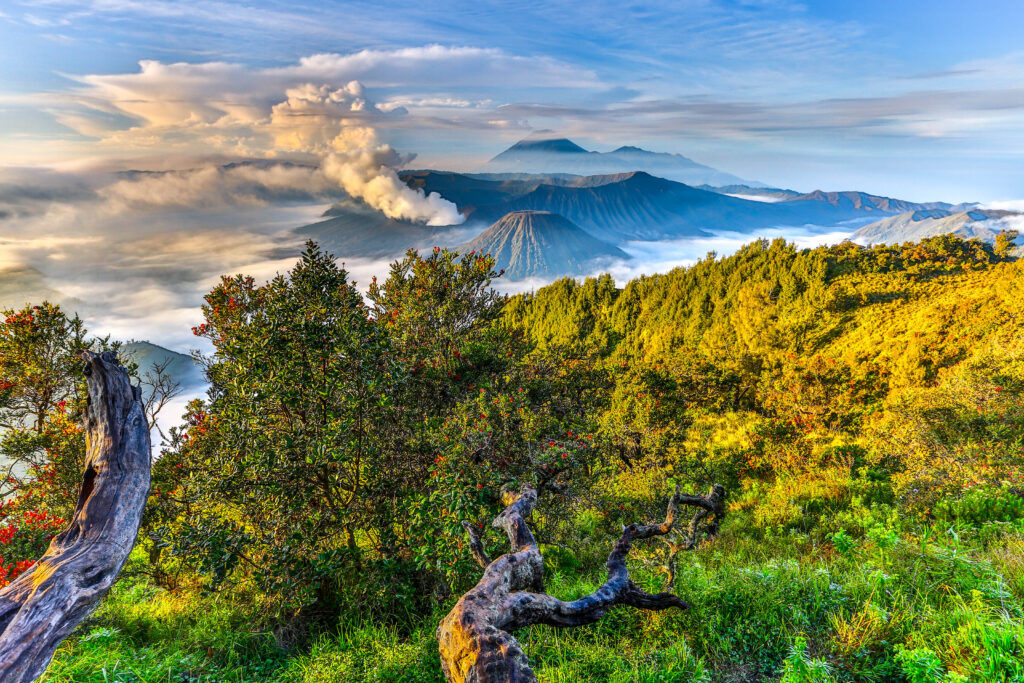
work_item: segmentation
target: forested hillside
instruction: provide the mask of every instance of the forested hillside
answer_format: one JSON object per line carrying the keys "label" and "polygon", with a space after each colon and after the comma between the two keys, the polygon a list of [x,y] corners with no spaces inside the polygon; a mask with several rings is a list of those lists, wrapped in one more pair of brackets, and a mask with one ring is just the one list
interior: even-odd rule
{"label": "forested hillside", "polygon": [[[162,448],[137,550],[106,605],[59,650],[45,681],[443,681],[435,628],[481,574],[476,538],[490,558],[508,552],[508,543],[487,525],[503,509],[502,488],[538,492],[531,525],[543,557],[547,593],[567,601],[592,594],[605,580],[604,562],[626,524],[660,522],[673,489],[700,495],[720,484],[725,502],[706,535],[637,541],[628,556],[631,580],[643,591],[675,593],[689,608],[652,612],[619,605],[598,622],[574,630],[534,625],[515,633],[540,681],[1024,681],[1024,347],[1017,324],[1024,304],[1024,268],[1006,249],[945,236],[899,246],[864,248],[851,243],[802,251],[783,241],[755,241],[734,254],[616,286],[610,277],[558,283],[508,299],[493,291],[494,260],[479,254],[411,253],[363,293],[332,258],[312,245],[289,273],[264,284],[244,276],[225,278],[206,298],[203,323],[193,330],[215,349],[204,364],[211,388]],[[38,416],[0,443],[5,454],[33,454],[30,472],[13,484],[5,514],[4,570],[13,578],[73,507],[81,450],[75,367],[46,359],[110,342],[90,339],[79,321],[48,305],[9,313],[0,340],[7,417]],[[41,406],[28,400],[42,378],[58,375],[66,398]]]}

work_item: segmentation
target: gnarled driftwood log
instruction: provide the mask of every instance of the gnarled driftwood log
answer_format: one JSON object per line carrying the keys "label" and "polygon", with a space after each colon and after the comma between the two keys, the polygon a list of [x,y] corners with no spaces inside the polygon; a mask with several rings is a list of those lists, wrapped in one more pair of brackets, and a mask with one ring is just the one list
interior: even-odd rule
{"label": "gnarled driftwood log", "polygon": [[536,680],[524,652],[512,633],[531,624],[545,624],[560,627],[580,626],[598,621],[616,604],[654,610],[688,607],[683,601],[670,593],[649,594],[630,581],[626,560],[633,541],[668,534],[672,529],[681,504],[694,504],[685,498],[705,499],[700,496],[686,497],[677,491],[670,499],[665,521],[660,524],[626,527],[607,560],[608,579],[596,592],[574,601],[565,602],[544,594],[543,559],[526,521],[536,504],[536,492],[530,487],[517,494],[505,492],[506,508],[491,525],[506,531],[511,545],[511,552],[492,561],[486,554],[478,529],[464,522],[470,541],[470,550],[485,572],[477,585],[463,596],[440,624],[437,633],[443,670],[450,683],[528,683]]}
{"label": "gnarled driftwood log", "polygon": [[58,646],[92,611],[117,578],[135,542],[150,484],[150,435],[139,392],[131,386],[126,371],[118,364],[115,352],[84,353],[89,398],[86,423],[87,455],[82,487],[71,525],[53,538],[47,551],[33,566],[0,591],[0,681],[7,683],[29,683],[43,673]]}

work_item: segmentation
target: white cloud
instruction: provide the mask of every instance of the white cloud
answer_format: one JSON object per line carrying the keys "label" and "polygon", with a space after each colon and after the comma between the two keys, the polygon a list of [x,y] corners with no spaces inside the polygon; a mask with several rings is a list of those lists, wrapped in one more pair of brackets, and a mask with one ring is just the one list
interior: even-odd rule
{"label": "white cloud", "polygon": [[1024,212],[1024,200],[1004,200],[1000,201],[986,202],[982,208],[987,209]]}
{"label": "white cloud", "polygon": [[[215,153],[248,157],[316,159],[323,168],[314,185],[325,177],[390,217],[437,225],[460,224],[463,219],[454,205],[437,195],[427,196],[402,184],[394,170],[412,160],[381,141],[379,131],[409,115],[409,108],[421,108],[435,125],[453,125],[438,118],[444,111],[482,111],[487,105],[443,94],[428,94],[432,85],[478,86],[497,82],[507,86],[520,82],[531,86],[586,87],[596,83],[593,75],[547,58],[509,56],[497,49],[435,46],[389,50],[364,50],[350,55],[318,54],[303,58],[297,65],[272,69],[255,69],[225,62],[167,64],[153,60],[141,61],[138,73],[76,76],[79,88],[51,103],[58,121],[84,135],[97,138],[96,148],[119,151],[190,154]],[[240,199],[223,172],[208,168],[201,173],[172,176],[151,181],[135,179],[106,189],[104,197],[132,203],[171,203],[200,205],[213,188],[222,186],[227,198],[213,202],[238,203]],[[363,80],[379,87],[408,87],[425,94],[394,97],[382,107],[368,97]],[[491,116],[475,114],[474,126],[488,125]],[[160,193],[153,193],[148,185],[160,185]]]}
{"label": "white cloud", "polygon": [[192,169],[155,173],[142,173],[112,183],[100,189],[97,194],[108,202],[106,209],[117,212],[156,207],[180,207],[194,209],[238,205],[264,205],[270,202],[294,201],[339,198],[340,193],[335,182],[331,181],[316,167],[287,164],[254,165],[244,164],[226,166],[209,164]]}
{"label": "white cloud", "polygon": [[600,86],[598,79],[592,71],[572,66],[547,57],[526,57],[510,55],[500,49],[435,45],[388,50],[365,50],[345,55],[330,53],[312,55],[301,59],[298,65],[267,71],[274,74],[297,79],[330,81],[358,80],[372,87],[414,86],[418,88],[439,87],[443,88],[500,85],[505,88],[534,87],[588,88]]}
{"label": "white cloud", "polygon": [[[227,62],[187,63],[164,63],[154,60],[140,60],[138,73],[67,76],[81,85],[79,89],[49,98],[64,123],[90,137],[111,128],[110,115],[128,117],[138,141],[148,134],[156,145],[180,144],[182,135],[206,139],[214,128],[227,132],[265,123],[282,98],[310,87],[342,92],[355,80],[368,87],[408,90],[408,94],[393,97],[406,105],[457,110],[466,108],[466,99],[451,94],[466,87],[518,87],[589,88],[599,86],[595,74],[545,57],[518,57],[493,49],[434,45],[390,50],[364,50],[346,55],[327,53],[303,57],[298,64],[281,68],[257,69]],[[374,107],[360,111],[364,118],[390,113]],[[120,135],[116,142],[123,144],[128,136]]]}

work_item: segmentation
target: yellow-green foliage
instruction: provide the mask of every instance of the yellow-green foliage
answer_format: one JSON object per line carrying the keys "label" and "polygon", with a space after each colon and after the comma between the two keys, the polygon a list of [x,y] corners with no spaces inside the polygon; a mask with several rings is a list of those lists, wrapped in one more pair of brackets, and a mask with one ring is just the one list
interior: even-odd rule
{"label": "yellow-green foliage", "polygon": [[[693,266],[631,281],[621,291],[609,290],[606,281],[561,282],[510,302],[505,319],[523,328],[542,348],[553,340],[602,352],[618,378],[603,420],[604,433],[621,449],[627,466],[639,456],[678,480],[755,478],[772,484],[760,494],[771,499],[757,517],[765,523],[791,521],[813,509],[849,502],[852,494],[840,480],[859,476],[890,481],[895,494],[924,514],[942,497],[960,495],[965,487],[1013,481],[1021,454],[1021,390],[1024,386],[1015,320],[1024,313],[1024,262],[1002,260],[983,244],[947,236],[898,247],[863,248],[849,243],[801,251],[780,240],[755,242],[726,259],[704,259]],[[727,415],[737,436],[731,443],[716,423]],[[577,329],[574,320],[592,321]],[[648,379],[661,372],[660,384]]]}
{"label": "yellow-green foliage", "polygon": [[[602,585],[606,555],[625,524],[660,520],[672,485],[703,493],[713,481],[726,485],[728,511],[718,539],[676,557],[675,586],[666,586],[666,546],[652,539],[630,553],[631,579],[648,591],[672,589],[691,605],[687,611],[613,610],[598,623],[570,631],[537,626],[517,633],[541,681],[869,681],[1024,681],[1024,342],[1015,324],[1024,314],[1024,265],[978,242],[945,236],[902,246],[865,248],[850,243],[802,251],[780,240],[754,242],[732,256],[631,281],[618,290],[609,276],[578,283],[567,279],[506,303],[486,294],[488,316],[468,342],[457,326],[437,326],[435,303],[449,298],[450,278],[432,265],[428,285],[395,279],[391,297],[359,325],[384,324],[395,366],[386,398],[396,417],[366,431],[373,467],[363,476],[352,524],[326,537],[345,553],[345,563],[329,566],[315,602],[288,614],[265,609],[272,599],[248,565],[239,564],[216,585],[188,579],[194,552],[175,547],[173,561],[157,559],[155,576],[176,591],[157,590],[138,574],[57,654],[49,681],[441,681],[434,625],[479,573],[466,547],[461,520],[482,524],[499,509],[498,490],[503,484],[537,483],[542,495],[531,522],[544,553],[548,591],[572,600]],[[171,526],[190,515],[168,500],[153,519]],[[179,477],[175,453],[156,469],[164,480]],[[505,541],[494,532],[483,539],[492,555],[505,551]],[[289,559],[295,552],[275,544],[262,557]],[[193,492],[206,494],[208,481],[193,477]],[[184,587],[217,586],[218,598]],[[224,477],[225,495],[233,495],[236,478]],[[155,521],[146,529],[158,543],[161,529]],[[288,523],[305,521],[298,505]],[[175,584],[166,579],[172,570],[185,576]]]}

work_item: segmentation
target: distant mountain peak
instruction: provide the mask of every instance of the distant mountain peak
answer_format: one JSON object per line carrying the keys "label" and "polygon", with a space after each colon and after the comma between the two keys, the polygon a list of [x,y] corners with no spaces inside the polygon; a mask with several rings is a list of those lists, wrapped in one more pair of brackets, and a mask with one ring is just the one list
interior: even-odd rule
{"label": "distant mountain peak", "polygon": [[515,280],[532,277],[547,278],[569,275],[585,275],[595,269],[595,263],[629,258],[627,254],[616,247],[594,237],[562,215],[551,211],[529,210],[517,210],[507,213],[459,250],[465,252],[471,250],[491,254],[508,279]]}
{"label": "distant mountain peak", "polygon": [[567,138],[537,137],[529,136],[516,143],[507,150],[493,159],[500,159],[502,155],[517,152],[543,152],[561,154],[589,154],[587,150]]}
{"label": "distant mountain peak", "polygon": [[559,137],[552,131],[536,131],[495,156],[480,170],[493,173],[528,173],[541,174],[564,173],[585,176],[606,175],[637,171],[645,171],[655,176],[690,184],[714,184],[718,185],[741,184],[747,182],[735,176],[696,162],[680,154],[650,151],[633,145],[621,146],[610,152],[591,151],[564,137]]}

